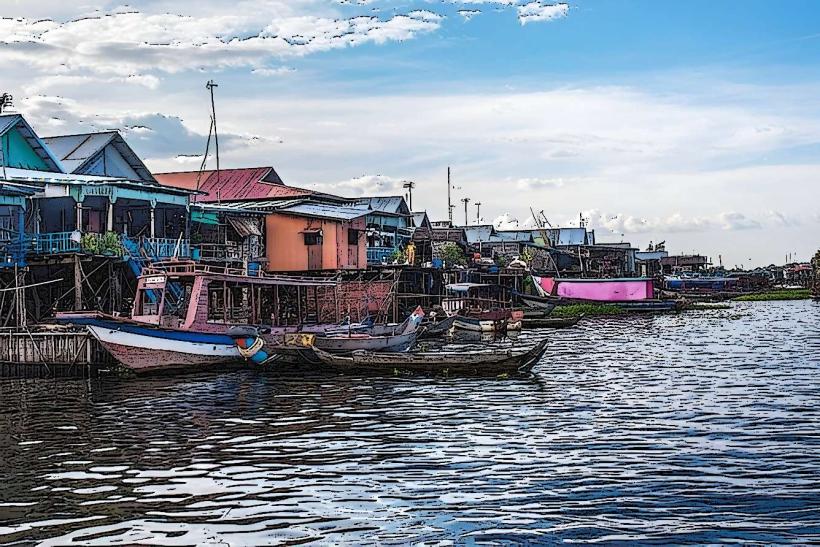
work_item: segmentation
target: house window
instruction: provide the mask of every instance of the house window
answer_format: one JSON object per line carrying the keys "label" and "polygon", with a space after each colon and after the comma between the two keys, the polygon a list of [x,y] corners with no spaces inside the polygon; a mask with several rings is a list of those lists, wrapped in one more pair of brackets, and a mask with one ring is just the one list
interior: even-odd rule
{"label": "house window", "polygon": [[348,245],[357,245],[358,243],[360,231],[355,229],[348,229]]}
{"label": "house window", "polygon": [[305,245],[322,245],[322,235],[318,232],[305,232],[304,235],[304,241]]}

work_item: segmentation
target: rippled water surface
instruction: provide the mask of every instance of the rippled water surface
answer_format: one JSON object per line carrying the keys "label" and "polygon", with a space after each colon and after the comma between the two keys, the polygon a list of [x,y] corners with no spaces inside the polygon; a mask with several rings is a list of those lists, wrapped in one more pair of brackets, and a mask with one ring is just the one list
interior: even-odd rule
{"label": "rippled water surface", "polygon": [[806,301],[793,303],[743,303],[730,310],[584,321],[573,329],[524,333],[519,344],[549,335],[552,348],[528,378],[497,379],[324,377],[283,379],[271,373],[240,371],[137,380],[72,381],[0,380],[0,543],[191,545],[195,544],[250,545],[297,543],[382,544],[450,540],[458,544],[588,542],[820,542],[820,305]]}

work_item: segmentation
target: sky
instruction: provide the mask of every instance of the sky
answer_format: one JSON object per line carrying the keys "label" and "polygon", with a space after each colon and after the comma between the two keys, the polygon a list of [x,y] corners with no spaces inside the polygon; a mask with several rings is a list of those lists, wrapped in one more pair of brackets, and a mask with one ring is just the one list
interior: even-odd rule
{"label": "sky", "polygon": [[98,0],[4,0],[0,31],[0,90],[14,94],[16,107],[42,136],[118,128],[154,172],[198,169],[210,126],[210,104],[205,82],[214,79],[222,167],[274,166],[286,183],[350,196],[403,194],[403,181],[414,181],[413,208],[440,220],[447,217],[446,172],[452,169],[454,220],[464,223],[463,197],[467,197],[469,223],[480,221],[504,227],[529,227],[541,210],[553,226],[577,226],[582,216],[601,242],[629,241],[640,248],[663,240],[671,253],[701,253],[726,266],[755,266],[809,258],[820,246],[820,3],[811,0],[658,2],[654,0],[583,0],[555,3],[542,0],[234,0],[147,0],[128,4]]}

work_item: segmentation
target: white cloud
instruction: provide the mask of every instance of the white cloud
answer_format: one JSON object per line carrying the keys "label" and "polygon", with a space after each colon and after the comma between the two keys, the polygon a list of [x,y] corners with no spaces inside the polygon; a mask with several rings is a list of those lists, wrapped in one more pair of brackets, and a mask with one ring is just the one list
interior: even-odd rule
{"label": "white cloud", "polygon": [[341,181],[329,183],[315,183],[309,186],[317,190],[332,193],[336,193],[348,197],[355,197],[379,195],[404,195],[405,190],[401,187],[406,180],[383,175],[364,175]]}
{"label": "white cloud", "polygon": [[564,180],[560,178],[521,178],[515,181],[516,188],[524,190],[536,190],[553,189],[558,188],[564,185]]}
{"label": "white cloud", "polygon": [[144,83],[147,75],[191,70],[262,66],[268,61],[364,44],[406,40],[439,28],[442,16],[426,10],[417,10],[383,19],[370,15],[345,18],[335,18],[304,14],[280,16],[260,10],[231,10],[221,13],[191,16],[174,13],[148,13],[140,11],[109,11],[62,22],[50,19],[0,18],[0,63],[26,63],[34,70],[50,74],[117,76],[138,83]]}
{"label": "white cloud", "polygon": [[505,213],[499,216],[498,216],[492,221],[492,225],[499,230],[509,230],[534,228],[537,226],[535,221],[531,215],[521,220],[513,216],[509,213]]}
{"label": "white cloud", "polygon": [[[80,132],[119,130],[134,149],[145,160],[156,158],[173,158],[178,162],[180,157],[197,156],[200,162],[205,148],[207,134],[202,134],[188,127],[181,118],[154,112],[124,111],[118,115],[94,113],[75,101],[59,97],[35,96],[25,100],[25,111],[27,118],[41,136],[47,136]],[[224,131],[219,134],[221,151],[227,152],[265,142],[267,138],[251,134],[241,134]]]}
{"label": "white cloud", "polygon": [[518,17],[521,25],[534,22],[549,21],[562,18],[567,16],[569,12],[569,5],[565,3],[548,3],[541,0],[535,0],[517,7]]}
{"label": "white cloud", "polygon": [[762,224],[757,220],[747,217],[745,214],[736,212],[724,212],[719,215],[719,219],[722,227],[725,230],[737,230],[758,229],[762,228]]}
{"label": "white cloud", "polygon": [[458,14],[463,17],[466,22],[481,14],[481,10],[469,9],[471,10],[465,9],[461,9],[463,10],[458,10]]}
{"label": "white cloud", "polygon": [[[787,215],[781,212],[772,210],[773,211],[768,211],[767,216],[768,222],[773,225],[785,227],[797,227],[803,224],[799,218],[795,216]],[[820,218],[819,214],[818,218]]]}
{"label": "white cloud", "polygon": [[287,75],[296,72],[295,68],[286,66],[274,67],[276,68],[268,67],[264,67],[252,69],[251,73],[258,76],[262,76],[266,77]]}

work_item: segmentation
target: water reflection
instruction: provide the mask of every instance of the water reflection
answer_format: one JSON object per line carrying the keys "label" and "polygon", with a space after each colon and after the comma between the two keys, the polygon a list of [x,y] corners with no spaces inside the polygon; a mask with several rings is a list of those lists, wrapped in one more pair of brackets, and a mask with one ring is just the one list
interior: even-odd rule
{"label": "water reflection", "polygon": [[[736,541],[776,542],[820,540],[820,408],[820,306],[803,301],[795,304],[749,303],[727,310],[585,321],[575,328],[522,333],[522,344],[547,335],[552,347],[530,378],[486,379],[318,377],[307,379],[278,377],[274,372],[237,371],[172,378],[97,382],[25,380],[0,380],[0,542],[191,545],[224,542],[235,544],[324,543],[408,543],[452,539],[459,542],[654,541],[662,543]],[[452,340],[448,348],[464,348],[475,340]]]}

